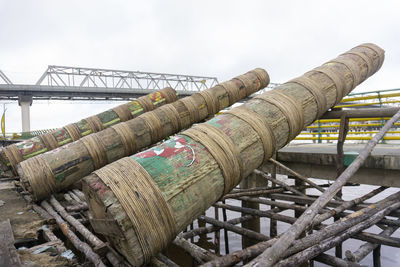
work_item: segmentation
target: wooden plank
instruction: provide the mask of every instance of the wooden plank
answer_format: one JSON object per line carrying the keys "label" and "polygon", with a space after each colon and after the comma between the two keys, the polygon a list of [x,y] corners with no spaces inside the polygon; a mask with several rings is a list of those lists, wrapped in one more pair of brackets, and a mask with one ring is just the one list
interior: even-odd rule
{"label": "wooden plank", "polygon": [[6,220],[1,222],[0,223],[0,266],[21,266],[21,263],[16,249],[14,246],[14,237],[9,219]]}

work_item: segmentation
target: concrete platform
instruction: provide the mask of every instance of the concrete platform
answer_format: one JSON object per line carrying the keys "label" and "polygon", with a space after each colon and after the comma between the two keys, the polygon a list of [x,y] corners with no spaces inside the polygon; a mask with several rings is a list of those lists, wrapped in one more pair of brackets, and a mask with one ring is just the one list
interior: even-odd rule
{"label": "concrete platform", "polygon": [[[307,177],[332,180],[336,179],[336,144],[291,144],[278,151],[277,160],[292,169]],[[396,144],[378,144],[361,168],[352,178],[350,182],[365,184],[389,186],[394,187],[400,187],[400,145]],[[345,153],[354,152],[359,152],[364,148],[365,144],[345,144],[344,149]],[[262,167],[266,171],[270,171],[272,167],[270,163]],[[278,173],[283,174],[287,174],[285,171],[278,168]]]}

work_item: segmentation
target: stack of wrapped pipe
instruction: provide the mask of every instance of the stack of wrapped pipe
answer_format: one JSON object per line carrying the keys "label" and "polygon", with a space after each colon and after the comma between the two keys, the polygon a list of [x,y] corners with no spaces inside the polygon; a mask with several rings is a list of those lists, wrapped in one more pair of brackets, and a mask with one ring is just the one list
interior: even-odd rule
{"label": "stack of wrapped pipe", "polygon": [[130,120],[144,113],[152,110],[165,104],[172,103],[178,99],[176,91],[169,87],[163,89],[119,106],[101,113],[71,124],[51,132],[43,134],[16,144],[10,145],[0,150],[0,168],[4,171],[12,170],[16,175],[16,168],[17,164],[27,159],[54,149],[82,138],[83,137],[92,134],[119,123]]}
{"label": "stack of wrapped pipe", "polygon": [[294,138],[305,126],[310,124],[331,107],[337,103],[355,87],[377,71],[382,65],[385,51],[373,44],[363,44],[316,68],[272,90],[257,96],[242,105],[215,117],[204,123],[193,126],[159,145],[131,156],[119,160],[100,169],[83,179],[83,186],[93,218],[91,223],[95,231],[103,234],[114,248],[127,258],[132,265],[138,266],[148,263],[152,256],[165,249],[177,234],[225,194],[229,192],[244,178],[270,158],[273,153]]}
{"label": "stack of wrapped pipe", "polygon": [[44,198],[55,192],[62,190],[95,170],[123,157],[128,156],[177,132],[205,119],[223,109],[267,86],[269,82],[269,77],[266,71],[258,68],[213,87],[159,108],[141,115],[135,119],[112,126],[100,132],[87,136],[67,145],[21,162],[18,166],[18,173],[21,179],[22,186],[32,194],[35,201]]}

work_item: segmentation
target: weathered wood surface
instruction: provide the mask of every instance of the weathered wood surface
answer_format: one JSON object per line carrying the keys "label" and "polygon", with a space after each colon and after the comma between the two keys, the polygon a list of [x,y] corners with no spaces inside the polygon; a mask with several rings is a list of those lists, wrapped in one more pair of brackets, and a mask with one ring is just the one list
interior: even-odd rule
{"label": "weathered wood surface", "polygon": [[261,69],[254,70],[211,88],[174,102],[142,115],[130,121],[124,122],[49,152],[24,161],[18,167],[18,171],[21,175],[22,185],[33,194],[34,199],[41,199],[46,197],[52,192],[62,190],[95,170],[122,157],[131,155],[137,151],[161,140],[210,116],[261,89],[268,85],[269,79],[267,72]]}
{"label": "weathered wood surface", "polygon": [[37,136],[19,143],[13,144],[0,149],[0,167],[3,171],[12,170],[16,175],[16,164],[27,159],[65,145],[83,137],[102,130],[118,123],[132,119],[148,111],[152,110],[165,104],[174,102],[178,99],[176,91],[168,87],[161,90],[139,98],[106,111],[72,124],[66,126],[48,133]]}
{"label": "weathered wood surface", "polygon": [[[304,74],[300,79],[312,85],[314,90],[295,82],[289,82],[247,102],[242,106],[183,132],[160,145],[113,163],[88,176],[84,181],[84,190],[94,217],[113,219],[117,221],[125,235],[125,239],[108,237],[109,242],[134,265],[142,265],[145,260],[144,251],[151,250],[148,245],[138,241],[143,233],[154,229],[145,229],[137,220],[146,222],[151,217],[145,218],[141,217],[146,211],[151,212],[156,208],[151,204],[141,202],[142,194],[139,184],[133,187],[134,191],[129,194],[124,186],[113,186],[111,190],[107,185],[123,182],[139,183],[138,175],[143,175],[143,168],[147,176],[157,185],[157,189],[152,189],[155,197],[161,191],[175,225],[175,233],[182,231],[187,225],[240,182],[241,178],[246,177],[274,153],[274,148],[269,146],[274,138],[275,149],[281,148],[301,131],[303,127],[311,123],[326,110],[338,102],[356,86],[378,70],[383,62],[383,50],[373,45],[361,45],[325,64],[322,69],[318,68]],[[135,203],[133,212],[143,214],[139,216],[128,215],[125,211],[133,208],[127,206],[126,201]],[[130,170],[138,163],[140,167],[137,172],[129,173],[123,170]],[[263,133],[268,134],[267,129],[271,129],[272,136],[265,142]],[[284,107],[272,99],[278,99],[287,102]],[[244,108],[250,116],[239,117]],[[260,124],[251,123],[251,118],[259,119]],[[272,217],[278,215],[269,213],[263,215]],[[230,177],[235,177],[235,181],[229,181]],[[124,198],[118,199],[116,193]],[[169,215],[168,211],[163,210],[164,214]],[[175,237],[171,234],[169,241]],[[112,172],[118,170],[118,175]]]}
{"label": "weathered wood surface", "polygon": [[0,266],[17,266],[15,267],[21,266],[21,263],[16,249],[14,246],[14,237],[9,219],[6,220],[1,222],[0,223]]}

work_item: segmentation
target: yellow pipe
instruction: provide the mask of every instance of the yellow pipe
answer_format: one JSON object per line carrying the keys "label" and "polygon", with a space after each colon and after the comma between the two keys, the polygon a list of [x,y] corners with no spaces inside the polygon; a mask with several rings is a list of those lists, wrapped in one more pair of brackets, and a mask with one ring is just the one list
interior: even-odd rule
{"label": "yellow pipe", "polygon": [[[341,103],[345,102],[349,102],[359,100],[377,99],[379,99],[378,93],[374,93],[375,95],[366,96],[358,97],[354,97],[346,98],[341,101]],[[400,93],[392,93],[390,94],[381,94],[380,96],[381,100],[383,98],[393,97],[397,97],[400,96]]]}
{"label": "yellow pipe", "polygon": [[361,106],[376,105],[380,105],[381,103],[384,104],[395,103],[399,103],[400,101],[400,100],[394,100],[392,101],[384,101],[380,103],[380,102],[363,103],[355,104],[343,105],[339,105],[335,106],[335,108],[339,108],[352,107]]}
{"label": "yellow pipe", "polygon": [[[319,134],[323,135],[328,134],[339,134],[339,132],[320,132],[322,133],[314,132],[311,133],[303,132],[299,134],[302,135],[319,135]],[[371,134],[378,133],[378,131],[366,131],[364,132],[348,132],[348,135],[361,134]],[[400,133],[400,131],[388,131],[387,133],[397,134]]]}
{"label": "yellow pipe", "polygon": [[[378,123],[373,123],[369,124],[350,124],[349,127],[359,127],[376,126],[382,126],[382,124]],[[341,126],[339,125],[323,125],[319,126],[307,126],[306,128],[337,128]],[[400,124],[400,123],[396,123],[393,125],[399,126]]]}
{"label": "yellow pipe", "polygon": [[[339,138],[337,137],[296,137],[295,140],[336,140]],[[370,136],[366,136],[362,137],[363,136],[357,137],[348,136],[347,135],[346,140],[370,140],[374,137]],[[400,136],[386,136],[382,139],[387,140],[400,140]]]}
{"label": "yellow pipe", "polygon": [[[370,121],[385,120],[390,120],[390,117],[373,117],[369,118],[352,118],[348,120],[350,121]],[[325,123],[340,122],[340,119],[323,119],[319,120],[320,123]],[[316,121],[313,123],[318,123],[318,121]]]}

